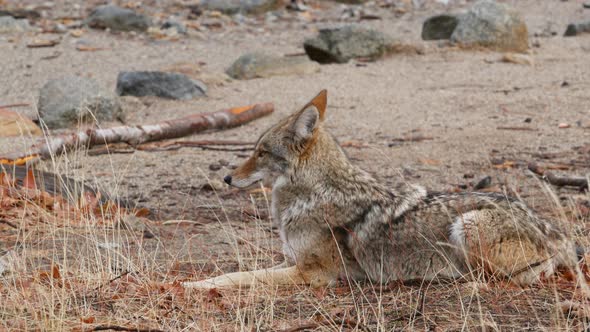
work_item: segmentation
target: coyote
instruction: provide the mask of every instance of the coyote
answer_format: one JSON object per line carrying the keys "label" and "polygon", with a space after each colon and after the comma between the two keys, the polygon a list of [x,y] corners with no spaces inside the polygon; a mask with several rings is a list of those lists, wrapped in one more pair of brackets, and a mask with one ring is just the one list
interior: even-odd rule
{"label": "coyote", "polygon": [[255,271],[230,273],[207,280],[183,283],[184,287],[205,288],[262,284],[270,285],[305,284],[313,287],[334,285],[340,279],[356,281],[368,280],[375,283],[394,281],[454,279],[479,271],[491,276],[508,279],[518,285],[528,285],[563,268],[580,275],[576,245],[557,226],[538,217],[521,202],[500,194],[486,193],[452,193],[430,192],[419,186],[401,182],[391,188],[350,162],[342,148],[324,127],[327,99],[327,93],[324,89],[304,107],[263,133],[256,144],[254,154],[223,180],[234,187],[244,188],[266,178],[273,179],[271,210],[273,220],[280,230],[285,262],[275,267]]}

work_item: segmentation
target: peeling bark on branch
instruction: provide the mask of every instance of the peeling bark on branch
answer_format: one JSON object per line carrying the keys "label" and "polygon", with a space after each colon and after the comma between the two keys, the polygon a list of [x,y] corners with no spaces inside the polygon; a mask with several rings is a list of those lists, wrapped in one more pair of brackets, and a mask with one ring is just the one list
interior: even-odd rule
{"label": "peeling bark on branch", "polygon": [[32,152],[26,155],[18,154],[5,158],[11,160],[17,160],[32,155],[36,155],[42,159],[46,159],[57,153],[81,147],[89,148],[96,145],[116,143],[125,143],[136,145],[147,142],[181,137],[213,129],[224,129],[238,126],[269,114],[274,111],[273,103],[266,103],[249,106],[228,109],[210,113],[196,114],[181,118],[166,121],[162,123],[150,125],[122,126],[104,129],[92,129],[72,134],[67,134],[48,139],[46,143],[40,146],[32,146]]}

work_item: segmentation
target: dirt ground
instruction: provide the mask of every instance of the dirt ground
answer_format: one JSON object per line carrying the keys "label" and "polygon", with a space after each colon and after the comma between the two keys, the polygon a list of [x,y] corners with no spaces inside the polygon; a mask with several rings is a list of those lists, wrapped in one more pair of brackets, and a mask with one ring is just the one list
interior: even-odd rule
{"label": "dirt ground", "polygon": [[[400,15],[389,8],[367,6],[382,19],[361,22],[423,49],[423,54],[397,54],[375,62],[322,65],[320,73],[209,84],[208,97],[187,101],[171,101],[155,98],[125,98],[124,105],[130,109],[127,124],[145,124],[196,113],[261,102],[274,102],[276,113],[239,128],[196,135],[187,139],[223,139],[253,142],[263,130],[302,105],[323,88],[328,89],[327,127],[344,144],[352,161],[389,183],[405,180],[419,183],[435,191],[470,189],[481,177],[492,176],[492,189],[518,195],[541,214],[569,225],[581,242],[587,244],[588,213],[574,208],[590,198],[574,190],[546,186],[526,170],[531,160],[560,169],[556,172],[575,177],[590,174],[590,35],[562,38],[567,23],[590,19],[590,10],[582,8],[582,1],[506,1],[520,11],[529,28],[533,66],[501,62],[502,53],[482,51],[464,51],[436,42],[421,41],[421,23],[432,14],[465,10],[472,2],[453,2],[448,6],[433,2]],[[81,153],[41,165],[89,181],[153,211],[150,222],[135,226],[153,236],[140,236],[136,228],[116,238],[130,256],[146,253],[158,268],[149,275],[162,281],[196,279],[231,271],[271,265],[282,261],[276,231],[271,228],[267,199],[259,193],[233,190],[223,186],[214,192],[204,185],[218,182],[249,153],[184,148],[176,151],[89,156]],[[385,289],[363,285],[323,291],[278,289],[271,297],[242,293],[244,299],[234,302],[236,294],[189,294],[195,305],[185,304],[175,321],[134,317],[127,320],[168,330],[185,329],[216,330],[279,330],[321,319],[331,322],[308,329],[340,330],[344,328],[378,330],[525,330],[583,329],[585,322],[562,313],[556,303],[571,297],[571,291],[548,286],[519,289],[493,283],[483,292],[470,284],[432,285],[396,285]],[[50,48],[28,49],[25,44],[40,35],[0,36],[0,104],[27,103],[33,106],[13,108],[34,118],[39,89],[47,80],[73,74],[90,77],[114,90],[118,72],[126,70],[161,70],[188,63],[203,73],[217,77],[242,53],[260,50],[278,55],[303,52],[303,39],[314,35],[319,28],[340,24],[341,4],[320,1],[308,16],[287,11],[286,18],[266,23],[263,16],[251,23],[207,31],[194,31],[174,41],[87,29],[79,39],[65,33],[58,45]],[[97,1],[56,1],[47,12],[50,17],[85,16]],[[164,17],[174,10],[172,1],[143,1],[142,11]],[[1,152],[30,144],[30,137],[0,141]],[[103,50],[81,53],[75,47],[80,41]],[[432,139],[401,143],[395,139],[418,135]],[[209,168],[223,159],[230,165],[214,172]],[[181,219],[194,222],[163,225],[164,221]],[[36,2],[9,0],[6,4],[32,4]],[[4,246],[16,246],[18,241],[7,241]],[[102,239],[114,236],[105,230]],[[348,327],[350,320],[360,324]],[[558,128],[564,122],[569,128]]]}

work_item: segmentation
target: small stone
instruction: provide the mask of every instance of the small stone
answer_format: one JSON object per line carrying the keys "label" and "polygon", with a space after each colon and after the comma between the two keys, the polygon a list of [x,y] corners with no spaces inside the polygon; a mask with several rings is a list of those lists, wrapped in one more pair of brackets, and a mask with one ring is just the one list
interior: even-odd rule
{"label": "small stone", "polygon": [[492,180],[491,176],[487,176],[483,178],[472,188],[475,190],[479,190],[484,189],[490,186],[492,182]]}
{"label": "small stone", "polygon": [[260,14],[270,10],[276,9],[280,6],[280,2],[277,0],[204,0],[200,2],[201,8],[208,10],[220,12],[227,15],[233,15],[238,13],[251,14]]}
{"label": "small stone", "polygon": [[72,76],[48,81],[41,89],[38,104],[40,119],[50,128],[63,128],[77,124],[81,121],[90,122],[95,120],[102,121],[112,121],[118,119],[124,119],[124,114],[117,96],[111,92],[103,88],[94,80],[77,76]]}
{"label": "small stone", "polygon": [[421,36],[423,40],[443,40],[450,39],[452,34],[456,27],[459,21],[457,16],[444,14],[445,15],[439,15],[428,18],[423,24],[422,32]]}
{"label": "small stone", "polygon": [[590,9],[590,2],[587,2],[583,4],[583,8],[588,9]]}
{"label": "small stone", "polygon": [[177,33],[182,34],[187,34],[187,29],[185,25],[182,23],[172,18],[165,21],[160,28],[163,30],[174,29]]}
{"label": "small stone", "polygon": [[41,129],[30,119],[15,112],[6,109],[0,108],[0,137],[23,136],[35,136],[42,135]]}
{"label": "small stone", "polygon": [[525,52],[528,48],[528,31],[525,22],[517,12],[506,4],[498,3],[492,0],[481,0],[476,2],[468,12],[459,19],[459,22],[451,37],[451,41],[465,47],[486,47],[495,50],[515,52]]}
{"label": "small stone", "polygon": [[211,179],[206,183],[201,186],[201,190],[208,191],[221,191],[227,188],[227,185],[221,181],[217,179]]}
{"label": "small stone", "polygon": [[586,33],[590,33],[590,21],[586,21],[588,22],[575,23],[569,24],[566,29],[564,36],[575,36],[579,34]]}
{"label": "small stone", "polygon": [[137,13],[132,10],[122,8],[112,5],[97,6],[90,15],[83,23],[93,28],[104,29],[108,28],[114,31],[130,31],[145,32],[153,23],[149,17]]}
{"label": "small stone", "polygon": [[119,96],[129,95],[138,97],[147,96],[155,96],[163,98],[186,100],[204,96],[206,95],[206,87],[203,83],[196,80],[192,80],[187,76],[182,74],[151,71],[139,71],[135,72],[122,72],[118,75],[116,91]]}
{"label": "small stone", "polygon": [[229,161],[222,159],[221,158],[218,162],[218,164],[225,167],[229,165]]}
{"label": "small stone", "polygon": [[221,165],[217,164],[210,164],[209,166],[209,170],[213,171],[217,171],[221,169],[222,167]]}
{"label": "small stone", "polygon": [[258,78],[262,78],[274,76],[295,75],[302,75],[314,73],[319,71],[320,67],[318,63],[311,61],[305,56],[299,56],[287,57],[275,56],[262,53],[251,53],[240,56],[225,72],[232,78],[241,80]]}
{"label": "small stone", "polygon": [[560,123],[558,126],[558,128],[562,129],[566,129],[571,127],[570,124],[566,123]]}
{"label": "small stone", "polygon": [[309,58],[320,63],[345,63],[354,58],[364,58],[370,60],[375,60],[385,55],[390,52],[395,44],[394,40],[390,37],[376,30],[371,29],[356,25],[350,25],[338,28],[321,29],[317,37],[308,39],[304,41],[304,48]]}
{"label": "small stone", "polygon": [[26,19],[16,19],[11,16],[0,16],[0,34],[4,33],[8,33],[23,32],[30,30],[30,25]]}

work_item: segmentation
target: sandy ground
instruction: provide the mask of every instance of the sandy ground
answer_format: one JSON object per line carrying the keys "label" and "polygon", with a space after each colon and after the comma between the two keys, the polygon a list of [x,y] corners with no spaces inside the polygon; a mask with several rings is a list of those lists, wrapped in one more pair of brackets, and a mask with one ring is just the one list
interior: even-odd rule
{"label": "sandy ground", "polygon": [[[261,102],[274,102],[275,114],[239,128],[193,136],[189,139],[225,139],[254,141],[263,130],[305,103],[324,87],[329,91],[327,126],[340,141],[361,143],[361,148],[350,147],[346,149],[352,160],[385,181],[392,182],[404,178],[437,190],[452,190],[459,185],[470,185],[489,174],[499,189],[521,195],[529,204],[546,215],[553,216],[551,200],[539,181],[526,172],[526,162],[540,159],[539,154],[559,153],[558,158],[543,162],[568,166],[564,174],[582,175],[590,173],[590,156],[575,149],[590,143],[590,34],[571,38],[561,38],[567,23],[590,18],[590,10],[582,10],[582,1],[524,1],[507,1],[521,12],[529,28],[533,66],[500,62],[501,53],[459,50],[420,40],[421,25],[424,19],[435,13],[464,10],[470,3],[450,6],[432,5],[399,16],[385,8],[374,8],[383,19],[362,23],[389,33],[404,41],[424,48],[424,55],[399,54],[373,63],[352,62],[339,65],[323,65],[319,73],[303,76],[285,76],[210,85],[207,98],[184,101],[168,101],[155,98],[127,99],[124,104],[131,108],[127,124],[149,123],[190,114]],[[67,75],[89,76],[114,90],[119,71],[164,69],[179,63],[201,63],[202,72],[221,73],[241,54],[257,50],[278,54],[301,53],[304,38],[313,36],[320,27],[338,24],[340,5],[322,2],[323,9],[312,11],[313,21],[302,21],[295,18],[275,22],[230,26],[220,30],[194,33],[177,41],[154,40],[143,36],[87,30],[80,39],[65,34],[60,44],[52,48],[30,49],[25,44],[38,36],[30,34],[14,37],[0,36],[0,104],[36,103],[39,89],[47,80]],[[251,209],[253,204],[267,215],[265,199],[226,188],[213,192],[201,189],[210,180],[219,181],[229,170],[210,171],[208,166],[222,159],[238,166],[247,154],[184,148],[178,151],[104,155],[93,157],[79,155],[56,161],[60,167],[67,163],[67,174],[94,181],[154,211],[153,220],[190,219],[206,224],[170,228],[153,226],[158,237],[184,244],[179,258],[197,256],[211,265],[211,257],[220,257],[214,264],[227,272],[235,268],[234,235],[227,235],[227,227],[244,234],[245,243],[256,237],[265,237],[274,259],[280,260],[276,236],[265,221],[254,221],[240,211]],[[395,138],[424,134],[433,139],[388,146]],[[89,45],[105,49],[94,52],[79,52],[74,47],[81,39]],[[567,201],[578,195],[574,190],[556,189],[557,196]],[[10,150],[19,141],[1,140],[1,151]],[[493,167],[502,159],[515,162],[514,167]],[[53,13],[66,12],[67,5],[57,1]],[[35,117],[34,106],[14,109]],[[556,31],[557,36],[535,37],[548,30]],[[503,130],[498,127],[524,127],[529,130]],[[80,1],[80,15],[91,5]],[[145,11],[157,13],[160,7],[149,7]],[[559,129],[559,123],[571,124],[571,128]]]}

